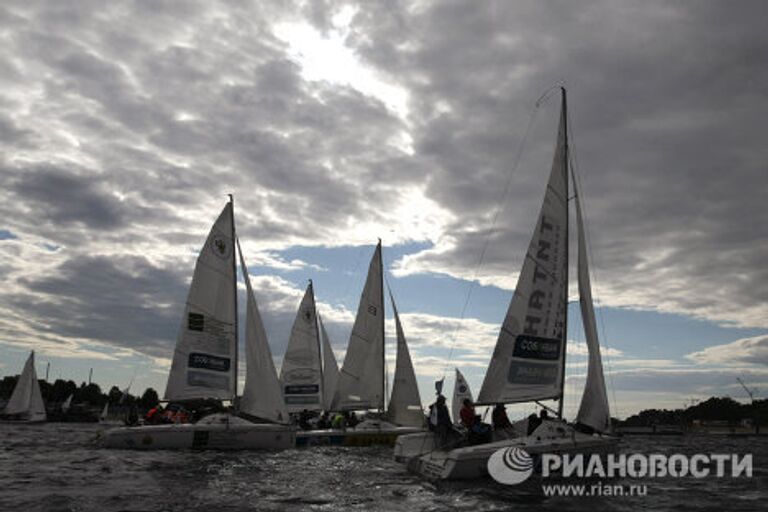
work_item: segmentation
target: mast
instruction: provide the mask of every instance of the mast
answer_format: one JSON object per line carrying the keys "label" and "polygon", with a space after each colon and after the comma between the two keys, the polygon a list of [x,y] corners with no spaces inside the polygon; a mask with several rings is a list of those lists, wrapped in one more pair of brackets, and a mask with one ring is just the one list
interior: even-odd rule
{"label": "mast", "polygon": [[238,362],[239,342],[238,313],[237,271],[235,251],[236,237],[234,210],[234,201],[233,194],[228,194],[230,201],[230,208],[232,231],[232,248],[233,289],[234,301],[234,336],[235,340],[234,347],[234,372],[232,402],[234,407],[236,403],[239,375]]}
{"label": "mast", "polygon": [[569,209],[568,205],[569,197],[569,156],[568,133],[567,98],[566,88],[561,86],[562,96],[562,110],[564,138],[563,159],[563,163],[565,175],[566,224],[565,243],[565,252],[566,256],[565,269],[565,308],[563,332],[561,375],[560,397],[558,405],[558,418],[562,419],[563,413],[567,343],[568,313],[569,270]]}
{"label": "mast", "polygon": [[385,355],[386,351],[385,336],[385,319],[384,286],[382,243],[381,238],[379,238],[378,245],[379,256],[380,286],[380,304],[382,305],[381,320],[382,346],[381,356],[382,360],[383,377],[382,382],[382,390],[381,413],[386,413],[386,403],[387,373]]}

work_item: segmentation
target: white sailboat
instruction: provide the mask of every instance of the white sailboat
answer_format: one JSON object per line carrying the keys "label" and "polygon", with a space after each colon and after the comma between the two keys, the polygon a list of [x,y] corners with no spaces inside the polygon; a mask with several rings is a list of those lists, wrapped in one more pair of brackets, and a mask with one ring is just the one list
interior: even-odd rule
{"label": "white sailboat", "polygon": [[47,418],[46,412],[35,368],[34,357],[34,350],[29,356],[20,375],[9,400],[0,414],[0,421],[16,423],[34,423],[45,422]]}
{"label": "white sailboat", "polygon": [[465,442],[449,441],[448,446],[440,446],[432,433],[405,437],[399,440],[395,448],[395,459],[408,462],[409,469],[423,476],[434,479],[460,479],[481,477],[488,474],[487,465],[489,457],[500,448],[520,447],[531,455],[542,453],[593,453],[612,449],[619,439],[610,435],[610,417],[593,310],[586,253],[586,243],[578,194],[575,189],[576,226],[578,233],[578,284],[582,316],[589,353],[588,378],[575,424],[568,424],[561,418],[564,392],[567,319],[568,264],[568,224],[569,170],[566,91],[562,89],[561,118],[553,164],[543,203],[517,284],[477,401],[479,405],[528,402],[550,399],[558,400],[558,418],[545,420],[522,436],[505,431],[494,432],[492,442],[470,446]]}
{"label": "white sailboat", "polygon": [[469,385],[463,375],[457,367],[455,370],[455,378],[451,409],[453,422],[458,424],[460,421],[460,411],[463,405],[464,400],[468,399],[473,402],[473,396]]}
{"label": "white sailboat", "polygon": [[305,411],[319,411],[324,409],[323,398],[323,375],[320,336],[312,281],[310,280],[296,316],[292,327],[288,345],[281,365],[280,380],[287,410],[290,414]]}
{"label": "white sailboat", "polygon": [[[188,296],[165,394],[167,400],[177,401],[197,399],[223,399],[235,401],[237,394],[238,356],[236,247],[239,251],[234,224],[233,201],[229,201],[214,225],[198,258]],[[275,368],[242,253],[240,250],[240,262],[246,286],[247,302],[245,338],[246,354],[246,384],[238,409],[246,416],[271,423],[256,422],[231,414],[216,414],[205,417],[193,424],[150,425],[115,429],[105,432],[105,445],[112,448],[161,449],[192,448],[235,449],[282,449],[294,446],[294,432],[287,424],[288,418],[282,398]]]}
{"label": "white sailboat", "polygon": [[385,410],[385,347],[382,249],[379,241],[370,263],[366,282],[362,292],[346,355],[339,375],[335,393],[328,410],[335,411],[364,411],[377,410],[379,414],[370,414],[354,428],[313,430],[298,432],[296,438],[298,446],[325,444],[360,446],[374,444],[391,444],[400,435],[421,431],[424,422],[413,367],[399,320],[399,316],[395,315],[398,334],[398,353],[391,401],[389,410]]}

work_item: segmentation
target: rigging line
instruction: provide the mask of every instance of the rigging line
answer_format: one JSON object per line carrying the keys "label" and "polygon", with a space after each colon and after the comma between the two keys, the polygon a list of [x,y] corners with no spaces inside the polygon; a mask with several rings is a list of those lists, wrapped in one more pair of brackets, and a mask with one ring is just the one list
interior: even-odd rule
{"label": "rigging line", "polygon": [[[615,393],[615,387],[611,362],[611,358],[609,353],[610,347],[608,343],[608,338],[606,334],[605,324],[602,312],[603,308],[599,297],[592,297],[597,303],[597,313],[603,342],[606,348],[605,355],[610,382],[611,392],[611,396],[613,403],[613,409],[618,417],[618,411]],[[581,184],[581,177],[578,168],[578,161],[576,153],[573,126],[570,120],[570,113],[566,113],[569,117],[570,132],[572,143],[571,145],[572,151],[570,152],[572,173],[574,177],[574,186],[578,188],[580,197],[583,198],[583,190]],[[591,241],[591,238],[585,203],[581,201],[582,213],[582,217],[586,239]],[[587,242],[586,246],[589,260],[594,261],[591,245]],[[593,266],[591,272],[596,289],[599,279],[598,279],[596,270]]]}
{"label": "rigging line", "polygon": [[444,378],[452,359],[455,347],[456,335],[466,314],[466,310],[470,301],[472,293],[475,287],[479,271],[482,266],[499,216],[506,202],[513,177],[518,167],[521,157],[535,118],[540,106],[554,87],[554,85],[538,99],[533,110],[531,111],[526,128],[507,178],[501,199],[497,205],[489,231],[480,254],[479,260],[473,273],[473,276],[468,286],[467,294],[460,313],[459,320],[451,335],[449,353],[443,369]]}

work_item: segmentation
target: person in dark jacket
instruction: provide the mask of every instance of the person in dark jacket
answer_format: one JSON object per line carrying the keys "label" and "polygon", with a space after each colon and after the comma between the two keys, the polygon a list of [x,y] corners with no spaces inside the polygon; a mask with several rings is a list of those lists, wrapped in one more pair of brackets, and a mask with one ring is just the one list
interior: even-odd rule
{"label": "person in dark jacket", "polygon": [[494,430],[501,430],[505,429],[512,428],[512,425],[508,417],[503,403],[498,403],[494,408],[492,414],[492,422]]}
{"label": "person in dark jacket", "polygon": [[452,429],[452,424],[447,406],[445,397],[442,395],[438,395],[436,402],[429,406],[430,411],[428,425],[430,430],[434,432],[438,439],[440,445],[447,444],[448,436]]}

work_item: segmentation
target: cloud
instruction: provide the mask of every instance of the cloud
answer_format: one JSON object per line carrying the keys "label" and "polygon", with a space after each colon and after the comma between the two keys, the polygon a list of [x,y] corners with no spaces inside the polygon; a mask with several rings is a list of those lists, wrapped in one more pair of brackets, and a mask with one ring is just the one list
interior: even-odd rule
{"label": "cloud", "polygon": [[685,356],[699,364],[720,365],[737,365],[752,364],[768,366],[768,336],[764,335],[736,340],[730,343],[708,347],[703,350]]}

